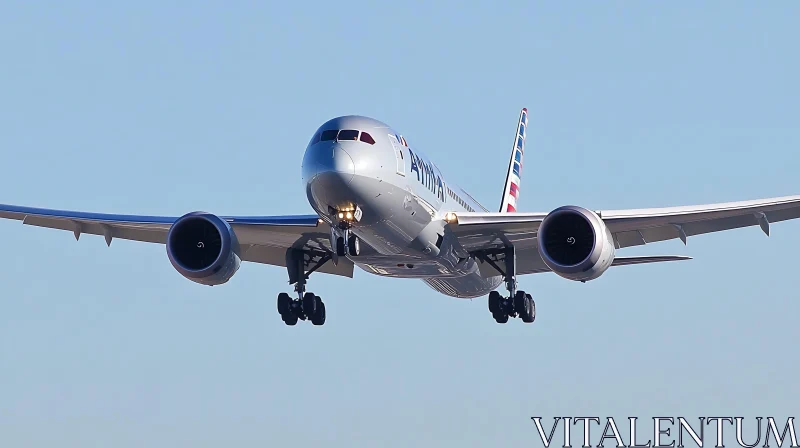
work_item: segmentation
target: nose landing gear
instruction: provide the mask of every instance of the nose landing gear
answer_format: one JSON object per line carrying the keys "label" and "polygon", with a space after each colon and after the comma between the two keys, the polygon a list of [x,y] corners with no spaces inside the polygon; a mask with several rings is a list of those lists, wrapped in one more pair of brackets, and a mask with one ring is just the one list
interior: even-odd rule
{"label": "nose landing gear", "polygon": [[360,221],[363,213],[359,206],[354,206],[356,207],[341,211],[338,211],[332,208],[329,210],[333,216],[336,223],[335,227],[340,230],[337,232],[332,231],[332,237],[336,235],[335,242],[336,257],[343,257],[348,255],[352,257],[358,256],[360,252],[360,243],[358,237],[350,231],[354,223]]}
{"label": "nose landing gear", "polygon": [[344,231],[345,237],[339,236],[336,240],[336,247],[337,255],[341,257],[348,255],[352,257],[358,256],[360,253],[360,242],[357,236],[355,235],[348,229]]}

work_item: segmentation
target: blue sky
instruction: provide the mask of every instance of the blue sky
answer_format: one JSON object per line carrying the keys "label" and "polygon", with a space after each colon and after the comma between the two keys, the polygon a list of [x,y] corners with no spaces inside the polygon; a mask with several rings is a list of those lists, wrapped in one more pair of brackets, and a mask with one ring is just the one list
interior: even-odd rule
{"label": "blue sky", "polygon": [[[388,121],[435,161],[449,178],[492,209],[499,199],[519,107],[529,107],[531,119],[519,209],[543,212],[568,203],[598,209],[667,206],[750,199],[800,193],[800,113],[799,2],[510,2],[477,6],[451,2],[409,2],[392,6],[360,2],[138,2],[126,6],[99,2],[39,3],[5,1],[0,10],[0,203],[104,212],[176,215],[200,209],[222,214],[290,214],[310,212],[300,180],[302,152],[315,127],[333,116],[356,113]],[[285,328],[275,309],[276,293],[289,290],[283,269],[248,264],[225,286],[210,288],[188,282],[171,268],[163,247],[115,240],[110,250],[99,236],[75,242],[71,234],[2,221],[0,271],[0,446],[399,446],[540,446],[531,416],[626,416],[796,415],[799,263],[800,222],[776,224],[769,239],[753,228],[637,248],[623,253],[691,255],[694,261],[614,269],[587,285],[548,275],[526,276],[520,282],[537,299],[537,323],[496,325],[483,300],[461,301],[440,296],[418,281],[381,279],[358,271],[354,280],[317,275],[309,287],[327,301],[328,324]]]}

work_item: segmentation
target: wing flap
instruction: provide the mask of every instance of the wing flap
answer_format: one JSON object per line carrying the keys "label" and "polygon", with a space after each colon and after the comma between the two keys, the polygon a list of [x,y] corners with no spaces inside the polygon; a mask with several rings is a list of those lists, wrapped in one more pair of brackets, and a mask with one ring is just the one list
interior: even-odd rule
{"label": "wing flap", "polygon": [[[243,249],[242,257],[243,261],[246,261],[282,267],[286,267],[286,248],[271,246],[250,245]],[[352,278],[354,270],[354,265],[348,258],[340,257],[337,264],[330,262],[326,263],[315,272],[319,272]]]}
{"label": "wing flap", "polygon": [[[309,226],[302,226],[292,225],[286,226],[273,224],[259,225],[249,224],[245,225],[237,224],[231,224],[241,245],[258,245],[284,248],[301,248],[305,247],[327,251],[331,250],[329,237],[330,232],[328,224],[320,223],[319,225]],[[317,222],[315,217],[314,222]]]}
{"label": "wing flap", "polygon": [[498,213],[466,212],[457,214],[456,222],[449,224],[450,231],[457,236],[459,242],[465,250],[470,251],[502,247],[512,244],[519,249],[527,248],[536,246],[536,236],[538,228],[547,213]]}
{"label": "wing flap", "polygon": [[[517,275],[523,275],[539,273],[550,272],[550,269],[546,266],[539,253],[538,249],[534,246],[516,251],[516,267]],[[490,264],[479,260],[478,266],[482,277],[487,278],[502,275]]]}
{"label": "wing flap", "polygon": [[[517,275],[523,275],[550,272],[550,269],[545,265],[538,252],[529,250],[518,254],[517,259]],[[622,266],[677,261],[691,260],[691,257],[683,256],[632,256],[630,257],[616,257],[612,263],[612,266]],[[480,263],[479,268],[482,276],[486,278],[501,275],[489,263]]]}
{"label": "wing flap", "polygon": [[616,257],[611,266],[623,266],[641,264],[657,263],[662,262],[680,261],[691,260],[691,257],[681,256],[635,256],[631,257]]}
{"label": "wing flap", "polygon": [[106,236],[111,239],[116,238],[137,241],[164,244],[169,226],[162,224],[148,224],[136,225],[120,223],[94,221],[82,219],[68,219],[46,216],[26,215],[22,220],[23,224],[32,226],[70,231],[78,237],[83,234]]}
{"label": "wing flap", "polygon": [[93,222],[62,220],[47,218],[29,216],[23,222],[24,224],[39,227],[64,230],[70,231],[76,234],[76,238],[83,234],[87,234],[105,236],[109,242],[114,239],[121,239],[144,242],[165,244],[166,238],[167,229],[163,229],[143,227],[132,227],[113,224],[102,224]]}

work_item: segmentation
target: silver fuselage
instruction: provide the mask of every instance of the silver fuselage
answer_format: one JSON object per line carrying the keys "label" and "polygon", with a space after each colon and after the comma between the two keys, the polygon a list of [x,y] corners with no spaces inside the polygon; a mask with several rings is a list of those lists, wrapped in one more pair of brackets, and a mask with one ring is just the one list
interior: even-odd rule
{"label": "silver fuselage", "polygon": [[[310,204],[322,219],[335,226],[337,220],[336,211],[358,207],[363,213],[360,220],[349,229],[361,240],[361,251],[358,256],[348,257],[355,265],[370,273],[383,276],[421,279],[434,289],[449,296],[467,298],[482,296],[500,285],[502,277],[481,277],[476,261],[461,249],[456,240],[448,230],[444,218],[447,212],[487,211],[460,188],[446,181],[439,168],[419,150],[407,144],[401,134],[382,122],[362,116],[345,116],[329,120],[319,128],[306,149],[302,165],[302,178]],[[356,140],[331,138],[335,130],[357,131],[370,135]],[[354,133],[339,134],[348,137]]]}

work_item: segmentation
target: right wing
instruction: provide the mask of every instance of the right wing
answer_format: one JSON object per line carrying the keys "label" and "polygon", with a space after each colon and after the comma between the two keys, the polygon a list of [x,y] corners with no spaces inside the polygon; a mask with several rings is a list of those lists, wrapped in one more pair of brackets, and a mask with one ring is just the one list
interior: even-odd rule
{"label": "right wing", "polygon": [[681,239],[685,244],[688,237],[702,234],[751,226],[759,226],[769,236],[769,224],[786,220],[800,218],[800,195],[767,199],[705,205],[629,210],[602,211],[598,213],[614,235],[616,247],[623,248],[672,239]]}
{"label": "right wing", "polygon": [[[611,231],[617,249],[672,239],[681,239],[685,243],[690,236],[751,226],[760,226],[763,232],[769,235],[770,223],[800,218],[800,196],[788,196],[779,198],[693,206],[607,211],[596,211]],[[519,213],[455,213],[455,219],[448,225],[466,252],[472,253],[493,250],[513,245],[516,249],[518,274],[523,274],[549,271],[538,253],[537,240],[538,228],[548,213]],[[485,263],[480,266],[484,275],[497,275],[491,266],[484,272]],[[620,262],[615,265],[633,264],[632,259],[627,262]],[[640,259],[637,263],[645,262]]]}
{"label": "right wing", "polygon": [[[286,251],[291,248],[314,249],[325,252],[330,252],[330,227],[315,215],[289,215],[285,216],[236,216],[220,217],[231,225],[240,244],[242,260],[285,267]],[[105,214],[35,208],[0,204],[0,218],[18,220],[27,225],[71,231],[77,240],[83,234],[103,235],[109,246],[114,238],[145,242],[164,244],[170,227],[179,218],[175,217]],[[354,264],[342,256],[337,264],[326,263],[317,271],[348,277],[353,277]]]}

